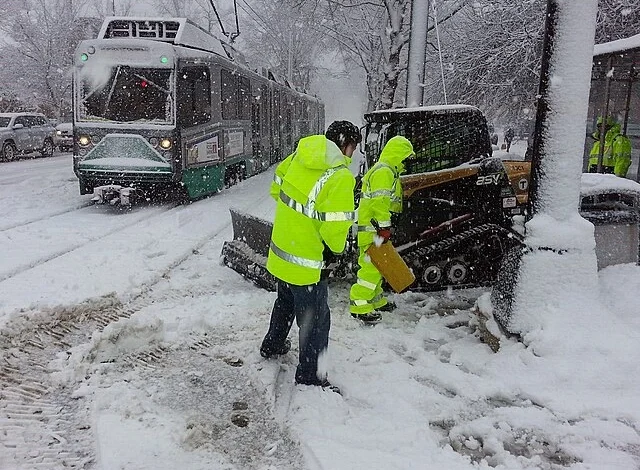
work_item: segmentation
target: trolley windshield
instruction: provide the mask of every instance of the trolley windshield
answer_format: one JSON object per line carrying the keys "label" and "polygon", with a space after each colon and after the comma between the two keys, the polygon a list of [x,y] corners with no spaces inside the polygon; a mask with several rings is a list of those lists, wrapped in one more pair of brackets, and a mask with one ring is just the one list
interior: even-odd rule
{"label": "trolley windshield", "polygon": [[77,112],[79,121],[108,121],[122,123],[128,123],[173,124],[175,115],[172,85],[173,72],[169,69],[147,68],[137,68],[121,65],[94,70],[85,66],[78,79],[78,91],[79,95]]}

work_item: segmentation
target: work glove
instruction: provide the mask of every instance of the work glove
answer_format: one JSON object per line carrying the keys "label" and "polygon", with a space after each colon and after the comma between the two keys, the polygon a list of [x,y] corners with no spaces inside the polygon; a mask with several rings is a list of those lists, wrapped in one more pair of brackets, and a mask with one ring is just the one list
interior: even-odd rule
{"label": "work glove", "polygon": [[377,235],[383,239],[383,243],[390,241],[392,234],[391,228],[379,228],[377,231]]}

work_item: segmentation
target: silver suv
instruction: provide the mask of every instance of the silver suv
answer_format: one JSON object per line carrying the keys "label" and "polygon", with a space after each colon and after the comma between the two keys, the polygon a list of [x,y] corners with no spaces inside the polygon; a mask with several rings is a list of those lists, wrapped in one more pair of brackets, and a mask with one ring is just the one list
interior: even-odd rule
{"label": "silver suv", "polygon": [[21,112],[19,113],[0,113],[0,159],[6,161],[14,160],[20,154],[26,154],[37,152],[46,157],[53,155],[54,147],[55,129],[43,114]]}

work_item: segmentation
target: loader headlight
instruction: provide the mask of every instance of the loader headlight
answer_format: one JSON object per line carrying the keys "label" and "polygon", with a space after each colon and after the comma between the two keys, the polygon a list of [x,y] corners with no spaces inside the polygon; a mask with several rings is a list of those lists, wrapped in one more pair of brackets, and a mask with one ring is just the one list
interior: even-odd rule
{"label": "loader headlight", "polygon": [[79,145],[84,146],[85,146],[89,145],[90,141],[90,137],[85,135],[81,136],[80,136],[78,140]]}
{"label": "loader headlight", "polygon": [[172,143],[170,139],[163,138],[165,139],[160,140],[160,147],[166,150],[170,149],[172,147]]}

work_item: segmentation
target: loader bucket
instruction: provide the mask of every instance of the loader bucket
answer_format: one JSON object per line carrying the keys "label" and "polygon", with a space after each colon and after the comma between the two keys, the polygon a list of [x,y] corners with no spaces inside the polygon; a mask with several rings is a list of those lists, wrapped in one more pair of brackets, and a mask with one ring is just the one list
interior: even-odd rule
{"label": "loader bucket", "polygon": [[266,263],[271,237],[272,223],[234,209],[230,209],[233,231],[233,240],[224,242],[221,255],[223,263],[260,287],[270,291],[276,291],[277,279],[266,270]]}

